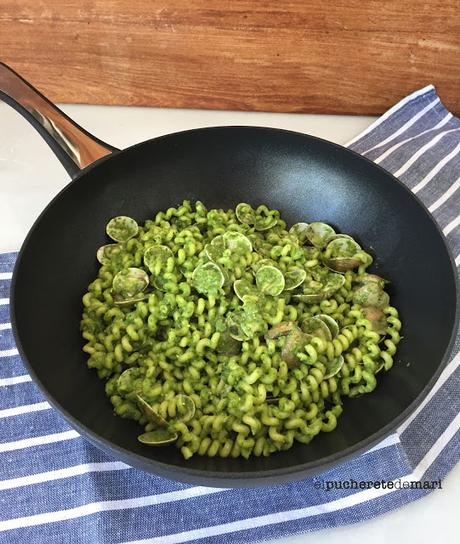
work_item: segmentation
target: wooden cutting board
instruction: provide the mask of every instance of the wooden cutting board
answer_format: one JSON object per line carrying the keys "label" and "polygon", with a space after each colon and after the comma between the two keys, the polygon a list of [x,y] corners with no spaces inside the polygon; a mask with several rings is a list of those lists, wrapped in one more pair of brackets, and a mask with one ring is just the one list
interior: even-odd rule
{"label": "wooden cutting board", "polygon": [[429,83],[434,83],[446,106],[460,114],[460,0],[179,0],[3,0],[0,5],[0,57],[57,102],[71,102],[292,112],[379,114],[406,94]]}

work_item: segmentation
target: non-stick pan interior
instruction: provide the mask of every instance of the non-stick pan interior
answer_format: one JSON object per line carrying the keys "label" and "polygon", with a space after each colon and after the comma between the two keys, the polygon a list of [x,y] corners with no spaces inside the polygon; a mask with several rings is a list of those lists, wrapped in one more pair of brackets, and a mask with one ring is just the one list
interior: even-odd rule
{"label": "non-stick pan interior", "polygon": [[[229,127],[190,131],[152,140],[129,149],[87,170],[52,202],[33,228],[23,248],[14,281],[14,314],[16,335],[34,374],[52,399],[89,438],[131,464],[178,479],[209,484],[254,484],[268,475],[273,482],[320,469],[357,449],[369,446],[414,401],[438,371],[450,339],[455,319],[455,282],[452,264],[440,234],[427,212],[406,189],[382,169],[340,147],[305,135],[272,129]],[[180,203],[183,199],[200,200],[208,207],[234,207],[238,202],[263,203],[280,210],[288,222],[321,220],[333,225],[337,230],[351,234],[376,257],[373,269],[391,281],[390,294],[402,317],[404,337],[391,372],[379,375],[379,385],[375,392],[347,402],[336,431],[319,435],[310,445],[297,445],[288,451],[252,460],[193,458],[185,462],[176,448],[152,449],[137,443],[138,425],[114,416],[102,382],[86,366],[79,329],[82,294],[97,272],[96,249],[105,242],[105,225],[113,215],[129,215],[142,222],[160,210]]]}

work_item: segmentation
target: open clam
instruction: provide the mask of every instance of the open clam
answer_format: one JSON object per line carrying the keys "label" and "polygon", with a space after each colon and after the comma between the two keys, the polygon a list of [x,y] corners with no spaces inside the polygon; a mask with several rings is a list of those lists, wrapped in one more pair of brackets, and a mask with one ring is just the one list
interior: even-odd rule
{"label": "open clam", "polygon": [[151,246],[145,251],[143,259],[145,265],[155,277],[163,271],[166,266],[168,259],[173,257],[173,254],[170,248],[164,245],[155,244]]}
{"label": "open clam", "polygon": [[234,291],[238,298],[242,301],[244,301],[244,297],[249,296],[247,295],[257,296],[258,292],[255,285],[246,279],[242,278],[234,281],[233,286]]}
{"label": "open clam", "polygon": [[242,324],[244,318],[242,309],[238,309],[228,314],[226,321],[228,333],[233,340],[242,341],[249,340],[250,336],[247,335],[243,329]]}
{"label": "open clam", "polygon": [[263,266],[276,266],[276,262],[274,260],[267,258],[263,258],[259,260],[252,264],[252,270],[256,273],[258,269],[262,267]]}
{"label": "open clam", "polygon": [[152,423],[159,427],[163,428],[167,428],[167,421],[156,412],[149,403],[138,394],[137,393],[136,399],[140,409],[147,419]]}
{"label": "open clam", "polygon": [[320,302],[326,298],[329,298],[345,284],[345,277],[342,275],[334,272],[330,272],[322,276],[320,276],[307,278],[302,285],[302,292],[298,294],[293,295],[294,299],[307,303],[313,303]]}
{"label": "open clam", "polygon": [[185,423],[190,421],[194,417],[196,409],[195,403],[191,397],[184,394],[180,394],[175,397],[176,402],[176,406],[178,414],[176,418]]}
{"label": "open clam", "polygon": [[257,215],[254,225],[255,230],[259,231],[263,231],[268,230],[276,225],[278,221],[276,217],[270,216],[262,217]]}
{"label": "open clam", "polygon": [[293,298],[301,302],[304,302],[309,304],[313,304],[321,301],[324,300],[325,296],[323,292],[320,291],[316,293],[305,293],[293,295]]}
{"label": "open clam", "polygon": [[138,441],[146,445],[153,446],[164,446],[172,444],[177,441],[178,437],[178,433],[165,429],[159,429],[151,431],[142,434],[138,436]]}
{"label": "open clam", "polygon": [[327,326],[331,334],[332,339],[336,338],[339,332],[339,326],[336,320],[329,315],[325,314],[318,314],[314,317],[324,322]]}
{"label": "open clam", "polygon": [[305,346],[308,342],[311,337],[309,334],[302,331],[297,327],[291,331],[287,337],[284,345],[282,349],[281,357],[285,361],[289,368],[294,368],[300,364],[297,354],[302,351]]}
{"label": "open clam", "polygon": [[284,289],[287,291],[292,290],[300,286],[305,280],[307,276],[306,271],[301,268],[292,268],[285,272],[284,275],[285,281],[285,285]]}
{"label": "open clam", "polygon": [[326,372],[324,375],[324,379],[328,379],[334,376],[339,373],[344,364],[344,359],[342,355],[341,355],[331,361],[326,362]]}
{"label": "open clam", "polygon": [[301,328],[304,333],[308,333],[309,335],[314,336],[328,340],[332,340],[332,334],[327,324],[318,316],[314,316],[302,322]]}
{"label": "open clam", "polygon": [[252,338],[265,332],[267,328],[267,325],[260,312],[259,303],[259,297],[257,296],[246,295],[243,299],[243,305],[240,324],[242,331],[247,337]]}
{"label": "open clam", "polygon": [[276,267],[269,265],[259,267],[256,273],[256,284],[262,293],[273,296],[278,296],[284,290],[285,284],[285,279],[283,273]]}
{"label": "open clam", "polygon": [[318,248],[322,248],[326,246],[331,238],[331,237],[335,235],[335,231],[332,227],[325,223],[321,222],[314,222],[309,224],[305,231],[306,237],[312,245]]}
{"label": "open clam", "polygon": [[206,256],[209,260],[213,262],[218,263],[218,260],[223,256],[224,250],[217,246],[210,243],[205,245],[204,251]]}
{"label": "open clam", "polygon": [[145,290],[149,283],[149,278],[147,274],[144,270],[133,267],[125,269],[118,272],[113,279],[112,288],[113,294],[120,300],[125,300],[134,298]]}
{"label": "open clam", "polygon": [[192,283],[194,288],[199,292],[205,295],[217,295],[217,294],[225,283],[225,277],[220,267],[213,262],[207,262],[196,267],[192,275]]}
{"label": "open clam", "polygon": [[117,380],[117,387],[120,392],[132,392],[133,388],[134,381],[139,377],[139,368],[129,368],[123,371],[120,375]]}
{"label": "open clam", "polygon": [[223,235],[220,234],[220,235],[215,236],[210,242],[211,245],[221,249],[223,251],[225,248],[225,243]]}
{"label": "open clam", "polygon": [[346,272],[347,270],[351,270],[360,266],[361,260],[357,257],[357,253],[362,250],[361,248],[351,237],[342,236],[336,237],[327,244],[324,255],[324,263],[331,269],[338,272]]}
{"label": "open clam", "polygon": [[249,204],[245,203],[239,203],[236,208],[235,211],[236,216],[239,222],[243,224],[252,225],[255,223],[256,217],[255,211],[253,209]]}
{"label": "open clam", "polygon": [[100,264],[105,265],[109,264],[116,255],[119,254],[123,247],[117,243],[115,244],[109,244],[101,246],[97,251],[96,256]]}
{"label": "open clam", "polygon": [[249,237],[253,247],[253,250],[260,255],[263,256],[269,255],[272,248],[272,245],[265,240],[260,238],[255,235],[249,235]]}
{"label": "open clam", "polygon": [[326,298],[330,297],[344,286],[345,282],[345,278],[342,274],[331,272],[325,278],[323,290]]}
{"label": "open clam", "polygon": [[375,281],[362,285],[353,291],[353,303],[358,304],[362,306],[366,306],[378,308],[383,308],[389,305],[389,296]]}
{"label": "open clam", "polygon": [[106,232],[108,236],[112,239],[117,242],[125,242],[137,235],[139,228],[137,222],[133,219],[129,217],[125,216],[117,216],[110,220],[106,227]]}
{"label": "open clam", "polygon": [[225,249],[227,249],[232,253],[240,255],[244,255],[252,252],[252,245],[250,240],[243,234],[239,232],[235,231],[227,231],[222,235]]}
{"label": "open clam", "polygon": [[309,225],[306,223],[300,222],[291,226],[290,230],[289,228],[289,233],[295,237],[301,245],[302,244],[309,243],[309,240],[307,234]]}
{"label": "open clam", "polygon": [[114,304],[120,307],[125,307],[130,306],[148,298],[149,294],[147,291],[142,291],[144,292],[139,293],[132,297],[124,297],[120,295],[113,294],[113,300]]}

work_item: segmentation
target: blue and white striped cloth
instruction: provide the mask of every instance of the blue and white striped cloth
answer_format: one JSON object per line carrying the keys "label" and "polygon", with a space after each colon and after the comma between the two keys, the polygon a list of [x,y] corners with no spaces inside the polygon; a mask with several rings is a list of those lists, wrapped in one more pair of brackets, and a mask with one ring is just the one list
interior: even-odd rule
{"label": "blue and white striped cloth", "polygon": [[[34,544],[89,543],[93,544],[198,542],[202,544],[251,542],[355,522],[370,518],[423,496],[428,490],[402,489],[398,490],[368,489],[327,491],[317,487],[320,480],[441,480],[460,458],[460,338],[457,339],[452,358],[427,398],[412,416],[391,436],[372,450],[316,478],[261,489],[225,490],[185,485],[143,473],[109,457],[82,439],[44,399],[27,374],[16,350],[9,322],[9,289],[15,254],[0,254],[0,542],[11,544],[30,542]],[[429,86],[409,96],[391,109],[351,143],[350,147],[394,173],[424,201],[440,225],[460,266],[460,119],[453,117],[440,102],[433,87]]]}

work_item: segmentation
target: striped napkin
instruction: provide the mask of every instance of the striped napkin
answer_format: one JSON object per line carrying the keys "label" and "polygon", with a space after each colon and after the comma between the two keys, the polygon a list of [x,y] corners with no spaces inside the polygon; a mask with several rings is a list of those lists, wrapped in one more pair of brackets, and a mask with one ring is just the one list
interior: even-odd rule
{"label": "striped napkin", "polygon": [[[141,472],[111,458],[81,438],[45,400],[27,374],[16,350],[9,322],[9,286],[16,254],[0,254],[0,542],[11,544],[30,542],[35,544],[88,543],[94,544],[145,543],[169,544],[186,542],[213,543],[247,543],[356,522],[378,515],[426,495],[429,489],[325,489],[325,482],[381,480],[407,482],[441,480],[460,458],[460,368],[460,336],[457,341],[452,358],[427,398],[412,416],[395,433],[367,453],[319,476],[292,483],[259,489],[225,490],[185,485]],[[406,97],[349,144],[351,148],[376,162],[397,176],[423,200],[440,225],[452,249],[456,264],[460,265],[460,121],[445,109],[433,87],[429,86]]]}

